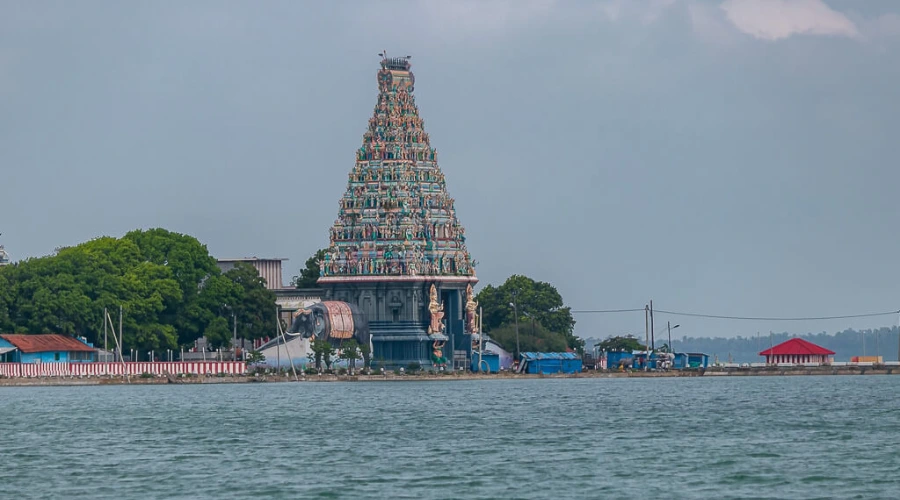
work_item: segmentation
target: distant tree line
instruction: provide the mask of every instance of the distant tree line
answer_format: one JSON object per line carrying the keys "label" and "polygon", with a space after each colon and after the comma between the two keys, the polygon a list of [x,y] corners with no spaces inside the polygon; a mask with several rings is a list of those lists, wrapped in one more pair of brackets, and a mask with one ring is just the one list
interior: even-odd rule
{"label": "distant tree line", "polygon": [[276,326],[275,297],[252,266],[240,263],[226,273],[221,272],[205,246],[193,237],[160,229],[131,231],[121,238],[102,237],[71,247],[57,249],[54,255],[29,259],[0,269],[0,331],[22,333],[58,333],[85,337],[99,347],[103,341],[103,312],[105,307],[116,318],[120,304],[123,309],[123,349],[152,350],[176,349],[191,346],[198,337],[205,335],[214,347],[230,345],[235,318],[239,337],[253,339],[271,335]]}
{"label": "distant tree line", "polygon": [[[719,361],[727,362],[730,354],[732,360],[739,363],[764,361],[757,353],[796,336],[836,352],[835,361],[848,361],[854,356],[869,355],[881,355],[886,360],[897,360],[898,352],[898,328],[894,326],[875,329],[857,330],[849,329],[833,334],[823,332],[794,335],[786,332],[748,337],[722,338],[684,337],[679,340],[673,339],[673,348],[679,352],[701,352],[718,357]],[[865,350],[862,346],[865,341]]]}

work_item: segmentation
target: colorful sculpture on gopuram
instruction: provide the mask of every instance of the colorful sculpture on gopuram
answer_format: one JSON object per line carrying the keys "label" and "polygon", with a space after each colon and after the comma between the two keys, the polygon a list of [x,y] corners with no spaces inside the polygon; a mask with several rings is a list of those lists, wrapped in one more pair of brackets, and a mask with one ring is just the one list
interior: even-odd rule
{"label": "colorful sculpture on gopuram", "polygon": [[457,219],[453,198],[448,195],[444,176],[437,164],[437,152],[431,145],[413,96],[415,79],[407,58],[384,58],[378,76],[379,95],[373,116],[363,137],[363,144],[357,152],[355,165],[349,176],[347,189],[340,201],[338,217],[330,231],[330,247],[319,267],[322,276],[373,275],[446,275],[475,276],[474,263],[466,247],[465,231]]}
{"label": "colorful sculpture on gopuram", "polygon": [[330,230],[328,251],[320,262],[319,285],[324,288],[326,300],[348,302],[359,306],[369,321],[373,347],[372,358],[376,365],[399,367],[414,363],[442,368],[450,356],[471,352],[471,328],[474,311],[469,311],[472,285],[477,282],[474,262],[466,246],[465,231],[457,218],[454,200],[447,192],[446,180],[437,162],[437,150],[432,147],[413,95],[415,81],[408,58],[389,58],[383,54],[377,74],[378,94],[376,105],[349,175],[346,189],[340,200],[337,218]]}
{"label": "colorful sculpture on gopuram", "polygon": [[[10,263],[10,258],[8,254],[5,250],[4,246],[0,243],[0,266],[9,265]],[[0,233],[0,236],[2,236],[2,233]]]}

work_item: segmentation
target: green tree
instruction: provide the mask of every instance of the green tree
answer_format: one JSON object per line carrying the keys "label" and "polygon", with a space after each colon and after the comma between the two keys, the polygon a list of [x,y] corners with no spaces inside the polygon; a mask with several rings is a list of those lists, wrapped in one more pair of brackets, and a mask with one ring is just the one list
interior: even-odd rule
{"label": "green tree", "polygon": [[10,313],[10,308],[14,301],[15,293],[7,275],[13,272],[8,269],[14,269],[14,266],[4,266],[0,268],[0,331],[10,331],[14,326],[11,320]]}
{"label": "green tree", "polygon": [[315,362],[315,368],[320,371],[324,362],[326,368],[330,368],[332,363],[332,358],[335,352],[334,348],[329,341],[326,340],[314,339],[311,346]]}
{"label": "green tree", "polygon": [[160,228],[156,228],[145,231],[139,230],[132,231],[126,234],[122,239],[133,241],[137,246],[143,259],[156,264],[163,265],[171,269],[173,278],[177,281],[185,299],[198,295],[198,285],[206,278],[218,270],[215,259],[209,255],[208,249],[194,237],[173,232]]}
{"label": "green tree", "polygon": [[142,351],[172,349],[191,345],[199,336],[207,334],[214,347],[230,345],[232,314],[237,314],[239,336],[252,339],[263,337],[275,330],[275,297],[252,266],[240,265],[223,275],[203,244],[192,237],[160,229],[130,232],[121,238],[101,237],[70,247],[59,248],[52,256],[28,259],[0,269],[0,328],[27,333],[58,333],[82,336],[98,345],[102,338],[104,307],[114,316],[121,305],[123,312],[123,348]]}
{"label": "green tree", "polygon": [[360,357],[361,353],[360,346],[354,338],[341,343],[339,358],[347,361],[351,372],[355,369],[356,360]]}
{"label": "green tree", "polygon": [[[565,337],[557,333],[551,332],[539,323],[519,323],[519,344],[522,352],[564,352],[567,346]],[[507,350],[516,354],[516,332],[514,324],[506,324],[494,329],[490,333],[491,338]]]}
{"label": "green tree", "polygon": [[12,319],[18,330],[28,333],[45,333],[50,332],[83,336],[94,342],[99,342],[103,323],[102,311],[104,307],[114,310],[121,304],[127,313],[125,319],[125,346],[141,349],[175,348],[174,328],[161,314],[167,308],[174,307],[183,297],[169,267],[147,261],[133,242],[104,237],[89,241],[76,246],[59,249],[55,255],[27,260],[18,265],[13,277],[17,291]]}
{"label": "green tree", "polygon": [[229,326],[228,321],[223,317],[219,316],[214,318],[207,326],[202,334],[213,348],[227,347],[231,345],[232,330]]}
{"label": "green tree", "polygon": [[300,271],[300,275],[292,278],[291,284],[297,288],[318,288],[317,280],[320,278],[320,261],[324,260],[326,249],[320,249],[305,262],[305,267]]}
{"label": "green tree", "polygon": [[215,259],[209,255],[208,249],[194,237],[173,232],[160,228],[145,230],[136,230],[128,233],[121,239],[133,242],[142,259],[170,269],[172,277],[181,289],[182,299],[174,303],[168,304],[160,314],[161,323],[173,325],[178,333],[178,343],[188,345],[198,338],[208,323],[198,319],[196,305],[198,297],[201,292],[201,284],[211,276],[220,274]]}
{"label": "green tree", "polygon": [[229,304],[237,317],[239,337],[249,339],[259,339],[274,334],[277,319],[276,306],[276,298],[274,292],[266,288],[266,281],[259,276],[257,270],[251,265],[244,263],[237,263],[234,268],[225,273],[224,277],[231,281],[234,285],[233,289],[236,295]]}
{"label": "green tree", "polygon": [[575,321],[569,307],[565,306],[562,298],[557,289],[549,283],[534,280],[526,276],[512,275],[500,287],[486,286],[478,294],[476,299],[483,309],[483,323],[484,331],[494,337],[493,330],[502,326],[515,326],[515,311],[519,314],[520,333],[524,323],[533,321],[541,326],[547,331],[562,337],[565,346],[579,351],[583,350],[583,341],[574,335]]}
{"label": "green tree", "polygon": [[608,352],[620,351],[629,352],[643,350],[646,348],[638,339],[631,335],[626,336],[614,336],[608,338],[595,345],[601,350]]}
{"label": "green tree", "polygon": [[254,350],[248,352],[246,360],[249,365],[255,365],[260,364],[266,361],[265,355],[258,351]]}

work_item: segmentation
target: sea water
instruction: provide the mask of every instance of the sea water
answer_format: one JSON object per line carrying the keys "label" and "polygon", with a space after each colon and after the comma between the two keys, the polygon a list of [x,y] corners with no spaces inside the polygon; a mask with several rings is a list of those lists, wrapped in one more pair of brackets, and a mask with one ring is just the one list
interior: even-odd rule
{"label": "sea water", "polygon": [[772,377],[617,379],[551,379],[338,383],[310,383],[0,388],[0,497],[11,498],[575,498],[900,498],[900,376],[794,376]]}

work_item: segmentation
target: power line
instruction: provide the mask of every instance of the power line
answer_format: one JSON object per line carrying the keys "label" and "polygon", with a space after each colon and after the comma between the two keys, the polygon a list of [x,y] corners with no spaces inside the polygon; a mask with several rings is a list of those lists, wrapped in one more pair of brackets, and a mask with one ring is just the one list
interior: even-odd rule
{"label": "power line", "polygon": [[574,314],[577,313],[596,313],[600,314],[611,313],[637,312],[641,312],[645,310],[644,308],[639,308],[635,309],[622,309],[600,310],[575,310],[569,311]]}
{"label": "power line", "polygon": [[828,320],[857,318],[883,316],[900,314],[900,310],[873,313],[831,316],[809,317],[755,317],[735,316],[717,315],[693,313],[678,312],[662,310],[655,310],[655,312],[679,316],[699,317],[706,318],[736,320],[776,321],[799,321]]}
{"label": "power line", "polygon": [[[830,316],[808,317],[769,317],[737,316],[719,315],[695,313],[681,312],[656,309],[653,312],[678,316],[733,320],[762,321],[800,321],[829,320],[872,317],[892,315],[900,314],[900,310],[861,314]],[[576,310],[570,311],[574,314],[600,314],[613,313],[636,312],[644,311],[644,308],[637,308],[633,309],[591,310]]]}

